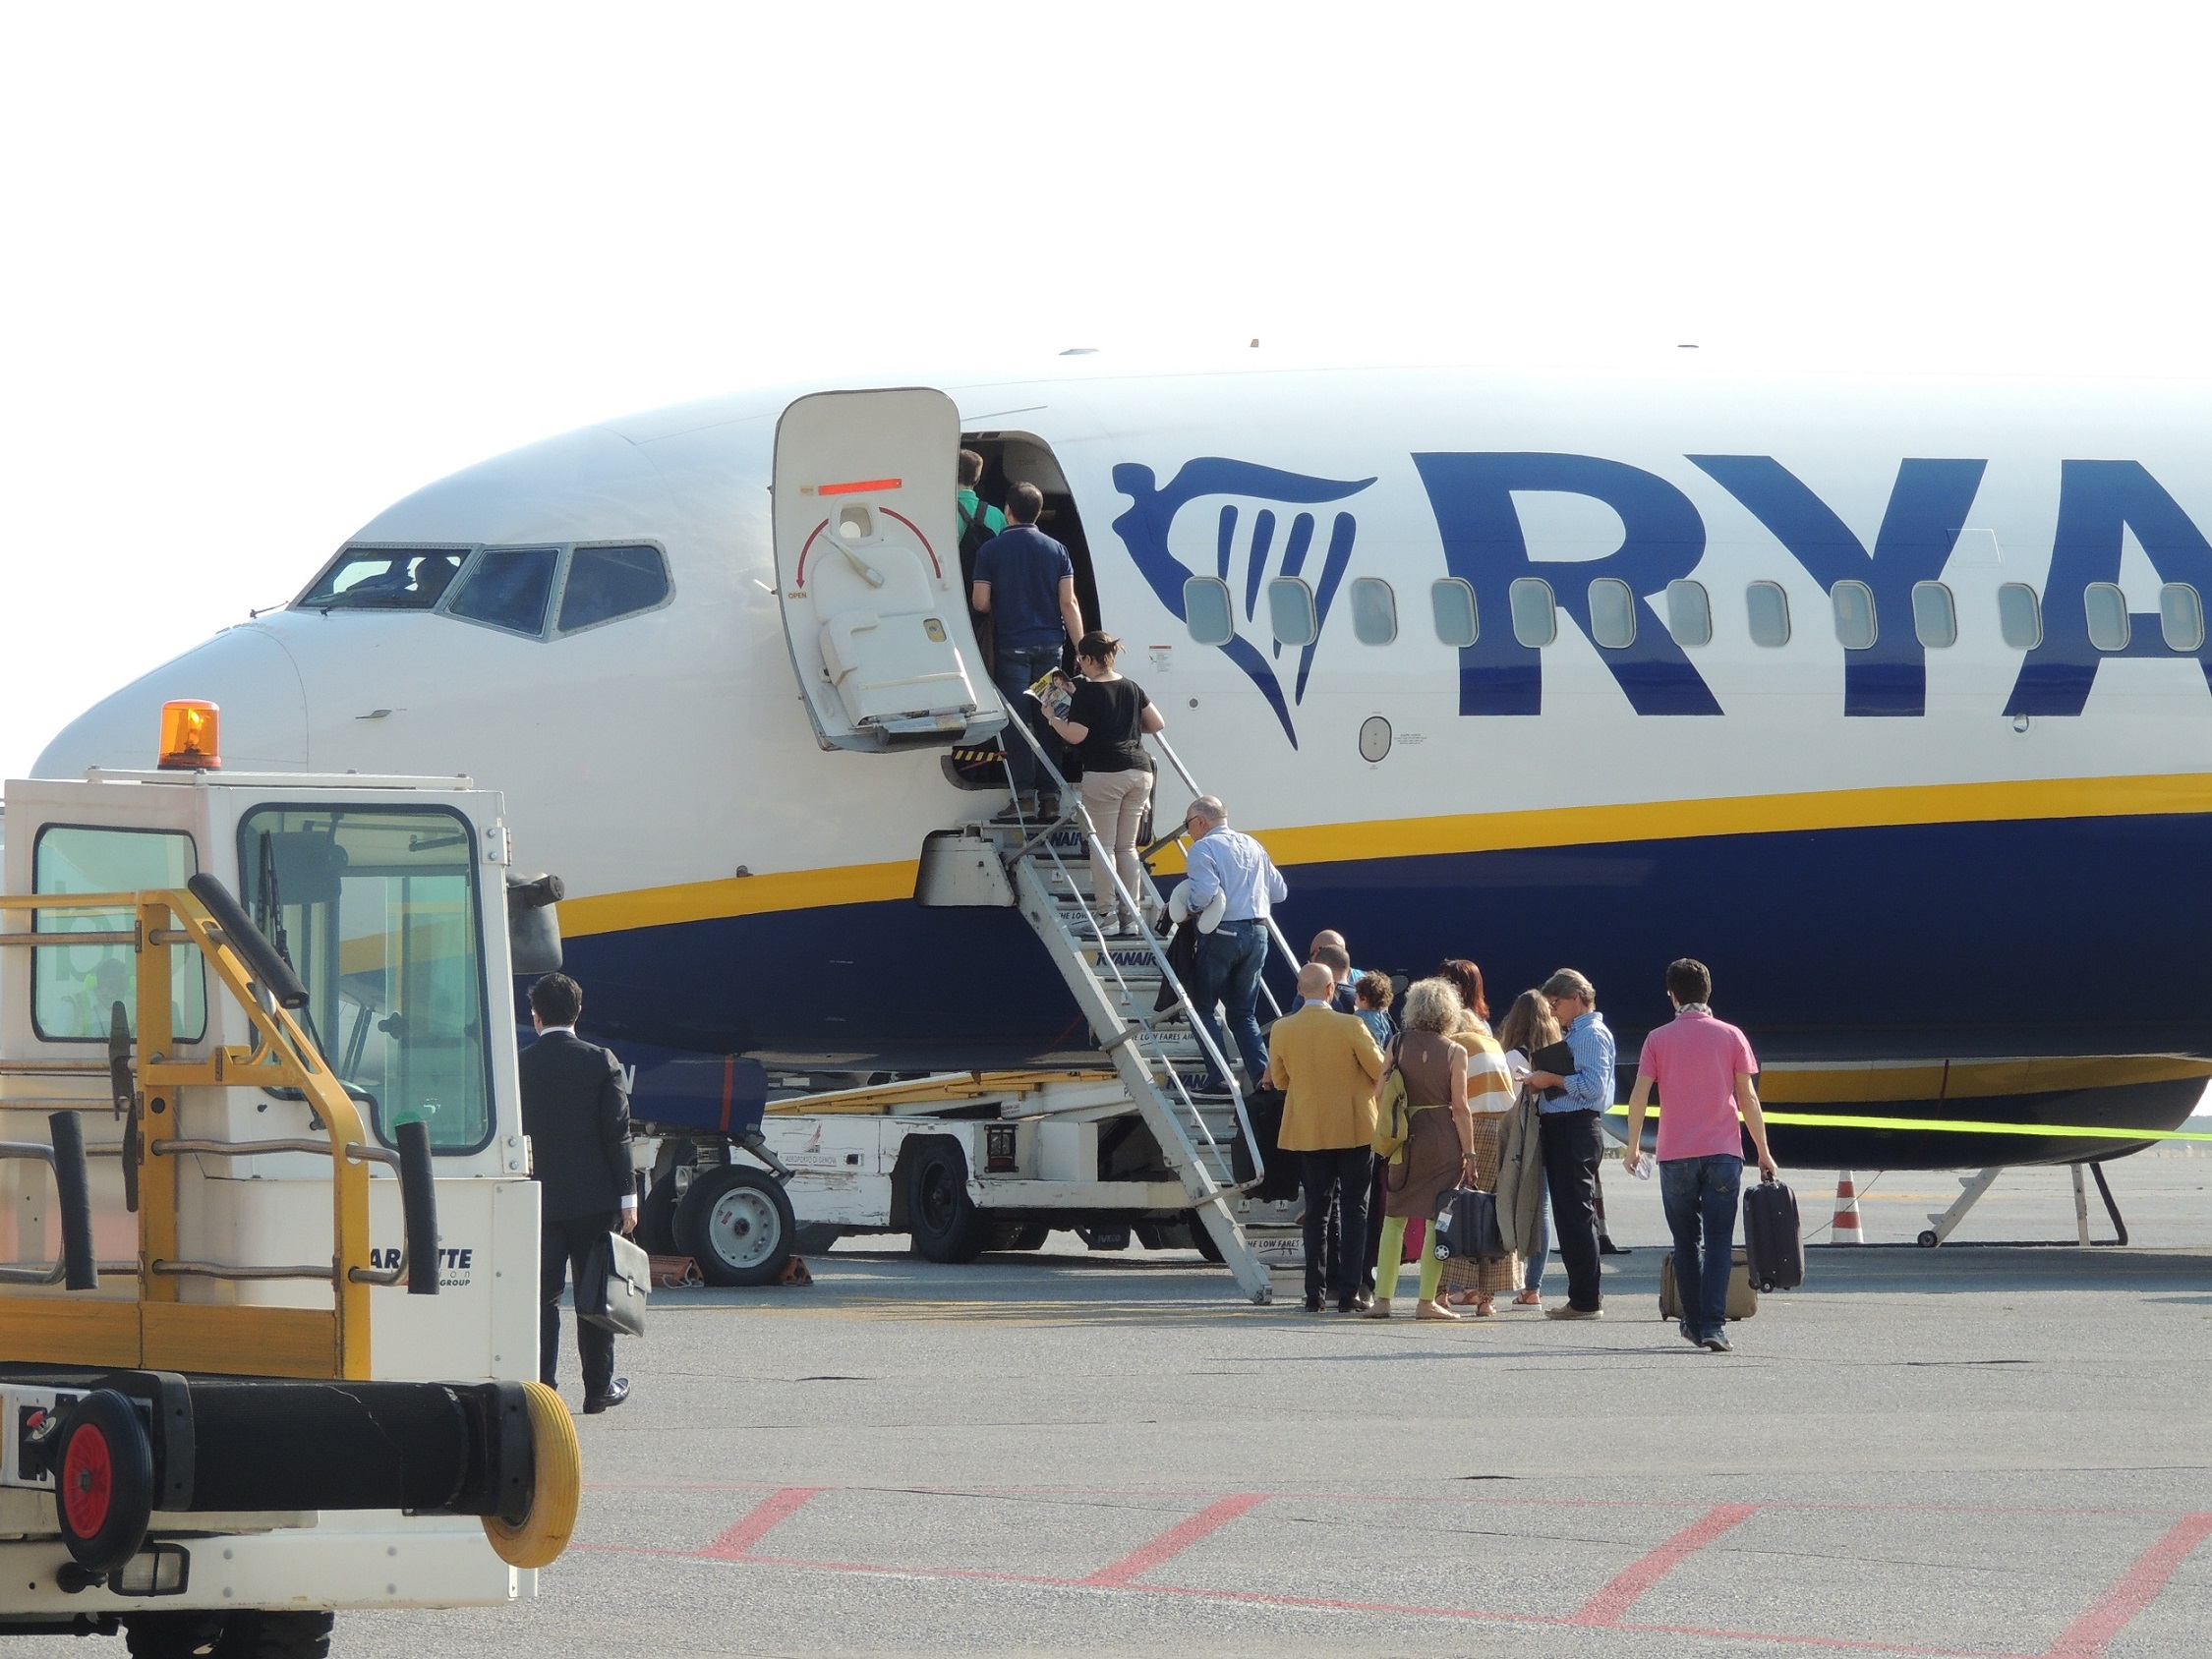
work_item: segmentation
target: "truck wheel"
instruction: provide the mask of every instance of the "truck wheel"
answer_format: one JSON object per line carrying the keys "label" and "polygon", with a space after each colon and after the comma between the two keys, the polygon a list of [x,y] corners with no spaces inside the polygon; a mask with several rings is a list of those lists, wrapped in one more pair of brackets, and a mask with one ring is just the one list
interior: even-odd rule
{"label": "truck wheel", "polygon": [[674,1185],[674,1173],[672,1169],[651,1184],[640,1205],[635,1241],[652,1256],[679,1254],[673,1229],[673,1215],[678,1201]]}
{"label": "truck wheel", "polygon": [[285,1612],[243,1610],[225,1616],[221,1638],[211,1650],[212,1659],[327,1659],[335,1617],[329,1612]]}
{"label": "truck wheel", "polygon": [[56,1448],[55,1509],[61,1537],[74,1560],[93,1573],[106,1573],[119,1567],[139,1551],[151,1516],[154,1471],[150,1444],[130,1400],[103,1388],[87,1395],[73,1406],[60,1428]]}
{"label": "truck wheel", "polygon": [[1002,1226],[994,1229],[990,1248],[994,1250],[1013,1251],[1033,1251],[1042,1247],[1048,1239],[1051,1230],[1043,1223],[1021,1223]]}
{"label": "truck wheel", "polygon": [[180,1613],[147,1615],[126,1621],[126,1647],[133,1659],[195,1659],[215,1653],[226,1624],[222,1614]]}
{"label": "truck wheel", "polygon": [[674,1211],[673,1230],[678,1251],[693,1257],[710,1286],[752,1287],[778,1283],[792,1252],[796,1222],[784,1186],[764,1171],[741,1165],[728,1165],[698,1173]]}
{"label": "truck wheel", "polygon": [[495,1555],[509,1566],[530,1569],[547,1567],[559,1556],[571,1537],[580,1503],[581,1479],[580,1444],[573,1418],[555,1391],[537,1381],[523,1383],[531,1447],[533,1478],[529,1510],[515,1522],[495,1514],[479,1517],[487,1538]]}
{"label": "truck wheel", "polygon": [[918,1151],[908,1171],[908,1214],[913,1250],[927,1260],[947,1264],[972,1263],[989,1241],[991,1225],[966,1192],[967,1171],[964,1155],[956,1142],[934,1137]]}

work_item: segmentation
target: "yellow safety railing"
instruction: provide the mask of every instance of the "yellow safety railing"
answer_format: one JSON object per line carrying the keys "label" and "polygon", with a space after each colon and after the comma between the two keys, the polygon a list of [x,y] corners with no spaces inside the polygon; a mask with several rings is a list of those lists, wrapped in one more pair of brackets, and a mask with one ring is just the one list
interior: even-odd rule
{"label": "yellow safety railing", "polygon": [[[0,1287],[0,1352],[12,1360],[299,1378],[366,1378],[371,1374],[370,1290],[399,1278],[398,1271],[370,1266],[370,1163],[396,1164],[394,1156],[367,1140],[356,1106],[308,1034],[198,894],[179,890],[0,897],[0,912],[128,912],[134,926],[109,932],[0,932],[0,945],[32,948],[112,944],[137,952],[137,1021],[123,1155],[138,1197],[137,1295],[133,1300]],[[327,1265],[225,1264],[186,1258],[180,1244],[181,1159],[190,1156],[243,1157],[281,1152],[324,1153],[331,1158],[331,1250]],[[320,1125],[320,1138],[234,1142],[188,1139],[179,1134],[181,1090],[205,1087],[289,1088],[303,1092]],[[173,951],[194,949],[247,1018],[255,1039],[250,1046],[216,1046],[198,1059],[177,1057],[171,1005]],[[181,1286],[194,1278],[239,1282],[274,1279],[325,1279],[332,1289],[329,1309],[185,1301]],[[106,1061],[22,1058],[0,1061],[0,1075],[111,1077]],[[116,1096],[65,1103],[88,1112],[122,1105]],[[0,1097],[0,1112],[29,1104]]]}

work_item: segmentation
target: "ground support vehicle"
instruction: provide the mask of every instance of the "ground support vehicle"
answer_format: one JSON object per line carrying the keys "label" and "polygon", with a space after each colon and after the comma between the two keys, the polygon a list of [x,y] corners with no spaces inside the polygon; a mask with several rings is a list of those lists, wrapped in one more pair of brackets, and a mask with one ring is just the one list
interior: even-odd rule
{"label": "ground support vehicle", "polygon": [[195,769],[7,784],[7,890],[0,911],[0,1633],[127,1631],[134,1654],[321,1654],[338,1608],[501,1604],[528,1594],[566,1542],[581,1483],[576,1431],[557,1395],[537,1383],[539,1209],[518,1109],[510,983],[508,843],[498,797],[457,780],[240,774]]}

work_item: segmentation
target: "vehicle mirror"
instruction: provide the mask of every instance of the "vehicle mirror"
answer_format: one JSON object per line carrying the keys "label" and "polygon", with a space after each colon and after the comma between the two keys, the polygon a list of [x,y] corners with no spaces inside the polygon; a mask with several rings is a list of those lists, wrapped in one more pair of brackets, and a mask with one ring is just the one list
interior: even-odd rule
{"label": "vehicle mirror", "polygon": [[537,974],[559,971],[563,963],[563,953],[556,904],[565,892],[559,877],[548,875],[523,876],[508,873],[506,894],[512,974]]}

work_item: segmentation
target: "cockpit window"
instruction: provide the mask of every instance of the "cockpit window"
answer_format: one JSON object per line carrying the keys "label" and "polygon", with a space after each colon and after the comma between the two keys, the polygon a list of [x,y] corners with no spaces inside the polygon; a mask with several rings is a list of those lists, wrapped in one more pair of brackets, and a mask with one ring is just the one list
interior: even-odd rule
{"label": "cockpit window", "polygon": [[557,548],[487,548],[447,608],[451,614],[535,637],[543,632],[557,557]]}
{"label": "cockpit window", "polygon": [[578,546],[572,551],[557,622],[561,632],[573,631],[655,607],[668,598],[670,586],[661,549],[651,545]]}
{"label": "cockpit window", "polygon": [[298,602],[300,606],[326,609],[429,609],[437,604],[469,555],[466,549],[350,548],[342,552]]}

